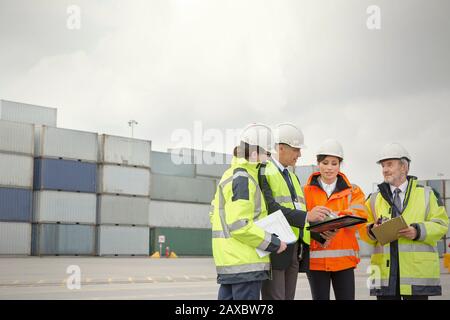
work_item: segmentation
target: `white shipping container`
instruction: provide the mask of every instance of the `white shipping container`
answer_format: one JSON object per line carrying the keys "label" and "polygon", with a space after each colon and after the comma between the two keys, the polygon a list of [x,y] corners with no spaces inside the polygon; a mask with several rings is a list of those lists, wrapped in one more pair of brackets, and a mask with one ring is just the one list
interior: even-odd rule
{"label": "white shipping container", "polygon": [[161,201],[152,200],[150,203],[150,226],[161,227],[199,228],[211,228],[210,219],[209,217],[210,205],[202,204],[183,203],[179,202]]}
{"label": "white shipping container", "polygon": [[151,141],[116,136],[106,135],[104,134],[99,136],[99,162],[106,163],[120,164],[132,166],[139,166],[149,168],[150,166]]}
{"label": "white shipping container", "polygon": [[86,224],[96,224],[96,204],[97,198],[96,194],[55,191],[34,191],[33,212],[33,221],[42,223],[47,222],[75,223]]}
{"label": "white shipping container", "polygon": [[4,222],[0,222],[0,255],[31,255],[31,224],[27,223]]}
{"label": "white shipping container", "polygon": [[33,156],[34,150],[34,125],[31,124],[0,120],[0,151],[19,153],[27,154],[28,155]]}
{"label": "white shipping container", "polygon": [[98,255],[149,255],[149,227],[113,226],[102,225],[98,227]]}
{"label": "white shipping container", "polygon": [[149,225],[149,207],[150,199],[142,197],[119,196],[113,195],[100,195],[98,198],[98,209],[97,224],[112,224],[135,225]]}
{"label": "white shipping container", "polygon": [[29,156],[21,155],[0,153],[0,186],[13,187],[33,188],[33,157]]}
{"label": "white shipping container", "polygon": [[38,125],[57,126],[57,109],[23,103],[4,100],[0,100],[0,119],[4,120],[36,124]]}
{"label": "white shipping container", "polygon": [[149,196],[150,190],[150,170],[143,168],[128,167],[113,165],[103,165],[99,167],[99,193],[120,194],[142,196]]}
{"label": "white shipping container", "polygon": [[86,132],[82,131],[44,126],[36,126],[35,143],[35,155],[39,157],[52,157],[88,161],[97,162],[98,152],[98,137],[97,133]]}

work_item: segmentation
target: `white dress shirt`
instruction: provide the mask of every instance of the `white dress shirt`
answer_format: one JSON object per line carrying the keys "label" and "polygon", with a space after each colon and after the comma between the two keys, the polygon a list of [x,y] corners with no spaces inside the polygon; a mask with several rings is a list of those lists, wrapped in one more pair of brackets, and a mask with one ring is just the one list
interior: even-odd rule
{"label": "white dress shirt", "polygon": [[327,184],[323,181],[321,177],[320,177],[319,181],[323,189],[326,193],[328,197],[329,198],[336,188],[337,180],[337,179],[332,183],[331,184]]}
{"label": "white dress shirt", "polygon": [[[408,180],[403,183],[403,184],[398,187],[392,186],[394,185],[390,185],[391,192],[393,198],[395,194],[394,191],[398,188],[402,191],[399,194],[399,196],[403,207],[404,200],[406,195],[406,191],[408,186]],[[398,208],[402,210],[404,208]]]}

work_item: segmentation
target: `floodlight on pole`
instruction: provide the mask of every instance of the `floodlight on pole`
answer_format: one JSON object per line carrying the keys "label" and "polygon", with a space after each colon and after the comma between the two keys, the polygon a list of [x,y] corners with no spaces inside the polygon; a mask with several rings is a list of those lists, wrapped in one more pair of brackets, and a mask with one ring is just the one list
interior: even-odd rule
{"label": "floodlight on pole", "polygon": [[134,138],[134,126],[139,124],[138,123],[136,120],[130,120],[129,119],[128,124],[131,128],[131,137]]}

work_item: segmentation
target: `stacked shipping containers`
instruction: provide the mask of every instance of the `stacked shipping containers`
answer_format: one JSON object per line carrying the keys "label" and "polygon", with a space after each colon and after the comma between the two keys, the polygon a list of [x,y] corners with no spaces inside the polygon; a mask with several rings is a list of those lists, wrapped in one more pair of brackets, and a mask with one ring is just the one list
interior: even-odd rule
{"label": "stacked shipping containers", "polygon": [[106,135],[100,135],[99,140],[99,172],[97,221],[98,225],[97,244],[97,255],[149,255],[149,224],[150,182],[150,164],[151,142],[149,141]]}
{"label": "stacked shipping containers", "polygon": [[159,250],[158,240],[161,235],[165,236],[163,247],[168,247],[179,255],[211,255],[211,228],[209,218],[209,209],[218,183],[224,171],[228,168],[231,161],[231,155],[190,149],[169,149],[169,152],[152,152],[152,187],[150,209],[151,241],[151,253]]}
{"label": "stacked shipping containers", "polygon": [[33,237],[32,250],[34,255],[95,255],[96,192],[97,172],[98,135],[94,133],[44,126],[37,126],[35,134],[35,159],[33,215]]}
{"label": "stacked shipping containers", "polygon": [[33,162],[34,144],[33,139],[34,129],[34,125],[30,124],[7,121],[0,120],[0,221],[0,254],[7,255],[30,255],[31,235],[32,203],[33,171]]}

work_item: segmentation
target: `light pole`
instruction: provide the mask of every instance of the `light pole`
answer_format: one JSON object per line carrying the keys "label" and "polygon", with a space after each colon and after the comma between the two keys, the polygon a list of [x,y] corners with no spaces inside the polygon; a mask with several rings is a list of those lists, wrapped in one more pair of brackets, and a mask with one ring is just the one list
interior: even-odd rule
{"label": "light pole", "polygon": [[129,122],[128,120],[128,124],[131,128],[131,137],[134,138],[134,126],[139,124],[138,123],[138,122],[134,120],[130,120]]}

